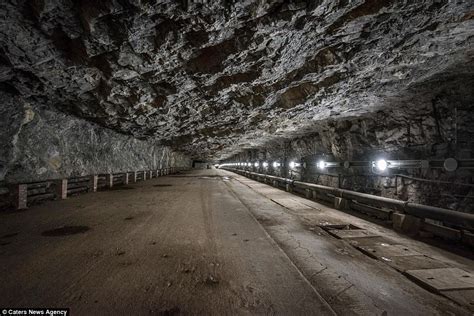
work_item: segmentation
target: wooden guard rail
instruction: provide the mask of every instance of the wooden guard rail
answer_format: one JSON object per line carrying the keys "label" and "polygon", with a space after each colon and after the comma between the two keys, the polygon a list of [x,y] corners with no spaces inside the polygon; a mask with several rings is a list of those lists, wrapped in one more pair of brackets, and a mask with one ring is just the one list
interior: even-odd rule
{"label": "wooden guard rail", "polygon": [[168,168],[153,170],[147,170],[128,172],[83,176],[64,179],[54,179],[35,182],[17,184],[9,185],[14,207],[18,210],[26,208],[33,203],[44,200],[53,199],[65,199],[70,195],[87,192],[95,192],[99,189],[104,188],[110,188],[121,184],[125,185],[136,182],[176,173],[188,169],[181,167],[170,167]]}
{"label": "wooden guard rail", "polygon": [[284,189],[289,192],[293,192],[301,194],[310,199],[315,199],[327,202],[333,205],[335,209],[357,211],[384,220],[393,222],[394,228],[400,228],[403,232],[403,221],[406,217],[410,222],[416,222],[417,229],[416,234],[420,231],[425,231],[444,238],[461,242],[474,246],[474,214],[461,212],[403,201],[379,196],[310,183],[264,174],[257,173],[248,171],[225,167],[225,169],[247,177],[259,181]]}

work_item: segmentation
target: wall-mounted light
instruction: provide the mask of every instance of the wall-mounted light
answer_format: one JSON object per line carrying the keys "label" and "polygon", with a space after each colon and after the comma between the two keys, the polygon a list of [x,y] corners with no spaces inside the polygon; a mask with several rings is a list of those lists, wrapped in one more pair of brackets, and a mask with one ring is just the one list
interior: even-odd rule
{"label": "wall-mounted light", "polygon": [[274,167],[272,168],[276,168],[280,167],[281,164],[280,163],[275,161],[276,162],[273,162],[272,166]]}
{"label": "wall-mounted light", "polygon": [[264,168],[267,168],[269,164],[267,163],[269,162],[263,162],[263,164],[262,164]]}
{"label": "wall-mounted light", "polygon": [[317,163],[317,167],[320,169],[325,169],[326,167],[326,162],[322,160]]}
{"label": "wall-mounted light", "polygon": [[302,166],[301,165],[301,164],[294,161],[291,161],[289,164],[290,168],[294,168]]}
{"label": "wall-mounted light", "polygon": [[373,162],[373,167],[380,171],[384,171],[388,168],[389,164],[386,160],[382,159],[376,160],[378,161]]}
{"label": "wall-mounted light", "polygon": [[256,162],[255,161],[254,166],[258,168],[259,166],[259,162]]}

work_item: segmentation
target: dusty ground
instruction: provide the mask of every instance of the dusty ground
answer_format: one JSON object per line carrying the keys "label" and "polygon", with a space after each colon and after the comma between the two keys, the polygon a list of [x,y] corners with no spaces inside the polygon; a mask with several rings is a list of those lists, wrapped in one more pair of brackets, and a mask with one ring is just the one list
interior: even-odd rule
{"label": "dusty ground", "polygon": [[[323,218],[330,220],[349,216],[309,201],[304,208],[289,194],[222,170],[204,170],[141,182],[121,189],[81,195],[62,201],[51,201],[23,212],[0,215],[0,306],[70,307],[73,315],[110,314],[252,314],[323,315],[327,314],[392,315],[455,315],[470,314],[466,309],[442,296],[428,292],[392,268],[359,252],[346,243],[317,230],[314,225]],[[407,244],[446,262],[467,268],[472,262],[406,239],[368,222],[350,217],[358,225],[370,226],[391,238],[401,238]],[[280,204],[293,201],[295,207]],[[294,200],[280,200],[290,197]]]}

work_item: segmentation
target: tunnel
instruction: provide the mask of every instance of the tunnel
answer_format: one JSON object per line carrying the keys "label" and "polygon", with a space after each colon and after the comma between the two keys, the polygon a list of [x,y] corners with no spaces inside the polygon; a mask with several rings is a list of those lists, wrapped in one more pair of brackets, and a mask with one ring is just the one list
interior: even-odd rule
{"label": "tunnel", "polygon": [[474,1],[462,0],[2,0],[0,6],[0,315],[472,315],[474,311]]}

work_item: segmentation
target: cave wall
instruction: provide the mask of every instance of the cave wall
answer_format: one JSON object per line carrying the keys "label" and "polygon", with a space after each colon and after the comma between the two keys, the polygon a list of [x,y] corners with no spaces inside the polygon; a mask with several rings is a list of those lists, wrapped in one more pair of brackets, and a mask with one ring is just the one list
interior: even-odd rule
{"label": "cave wall", "polygon": [[183,154],[149,140],[145,141],[104,128],[92,123],[52,110],[42,104],[31,102],[23,98],[6,93],[1,93],[0,98],[3,102],[0,112],[0,125],[4,127],[0,132],[0,181],[7,183],[17,183],[95,174],[112,173],[140,170],[149,170],[170,167],[189,167],[192,161]]}
{"label": "cave wall", "polygon": [[[474,173],[468,169],[459,169],[454,172],[448,172],[443,169],[391,169],[386,173],[378,174],[370,168],[358,167],[348,169],[340,168],[328,168],[322,171],[315,164],[321,160],[338,162],[349,161],[371,161],[383,158],[389,160],[442,160],[452,157],[459,159],[472,159],[474,155],[474,94],[471,81],[463,77],[462,82],[456,80],[438,90],[430,83],[431,90],[412,99],[401,100],[380,111],[364,116],[320,121],[313,127],[315,132],[310,135],[273,141],[258,149],[248,149],[226,161],[229,162],[266,161],[271,163],[267,168],[251,166],[250,170],[337,187],[404,200],[474,213]],[[396,174],[404,175],[423,179],[467,184],[459,185],[432,183],[399,178],[395,183]],[[306,163],[306,167],[292,169],[288,167],[290,161]],[[271,161],[281,161],[281,168],[272,168]]]}
{"label": "cave wall", "polygon": [[240,0],[187,1],[101,0],[10,0],[0,2],[0,89],[9,89],[24,97],[50,100],[50,108],[89,120],[108,128],[140,138],[159,139],[179,150],[207,159],[226,159],[245,146],[259,146],[276,136],[286,137],[298,127],[308,126],[322,119],[355,116],[378,110],[390,97],[419,94],[417,89],[406,89],[433,76],[449,77],[451,72],[472,74],[474,9],[474,1],[428,0],[416,1],[370,0]]}

